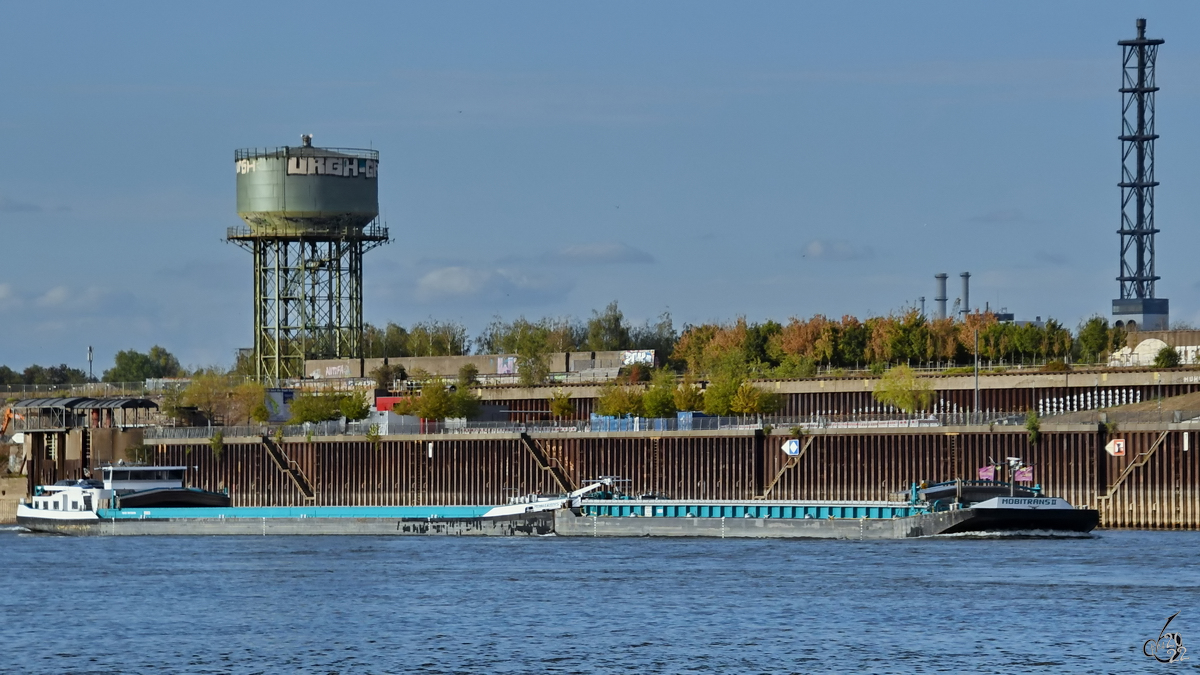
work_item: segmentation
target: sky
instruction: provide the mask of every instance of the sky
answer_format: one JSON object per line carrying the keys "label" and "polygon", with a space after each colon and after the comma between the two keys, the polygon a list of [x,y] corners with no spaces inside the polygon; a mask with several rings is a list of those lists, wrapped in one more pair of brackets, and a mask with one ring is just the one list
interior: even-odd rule
{"label": "sky", "polygon": [[1200,323],[1200,268],[1191,262],[1200,245],[1200,76],[1200,4],[1184,2],[765,2],[686,2],[0,3],[0,225],[0,365],[65,364],[86,369],[86,347],[95,346],[97,375],[119,350],[163,345],[190,366],[231,364],[237,348],[252,345],[252,259],[223,235],[236,224],[234,149],[295,144],[308,132],[316,145],[380,150],[380,208],[394,241],[364,256],[364,315],[371,323],[453,320],[476,332],[496,317],[588,316],[614,299],[635,323],[669,311],[675,323],[894,313],[934,298],[934,273],[949,273],[952,303],[963,271],[972,272],[971,304],[1005,308],[1021,319],[1055,317],[1070,327],[1108,309],[1118,290],[1120,195],[1120,39],[1135,37],[1135,18],[1147,17],[1149,36],[1165,38],[1158,60],[1157,241],[1158,296],[1170,298],[1172,320]]}

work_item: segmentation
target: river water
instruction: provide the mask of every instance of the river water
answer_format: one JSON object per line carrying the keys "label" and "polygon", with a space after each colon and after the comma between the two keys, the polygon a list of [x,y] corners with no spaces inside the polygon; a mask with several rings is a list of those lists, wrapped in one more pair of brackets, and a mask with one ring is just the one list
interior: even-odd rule
{"label": "river water", "polygon": [[0,598],[4,640],[0,673],[747,673],[1017,673],[1170,672],[1200,664],[1200,652],[1182,663],[1164,664],[1143,655],[1143,642],[1157,637],[1169,615],[1185,646],[1200,642],[1200,532],[1103,532],[1094,537],[1063,539],[934,539],[874,542],[756,540],[385,537],[217,537],[73,538],[22,534],[0,530],[0,560],[7,582]]}

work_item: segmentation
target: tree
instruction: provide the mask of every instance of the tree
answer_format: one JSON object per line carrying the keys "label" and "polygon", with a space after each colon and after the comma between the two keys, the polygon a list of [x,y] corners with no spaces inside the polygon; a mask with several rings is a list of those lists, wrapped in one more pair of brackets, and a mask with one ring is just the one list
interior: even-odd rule
{"label": "tree", "polygon": [[57,366],[45,367],[35,364],[26,368],[20,376],[20,382],[13,382],[13,384],[19,383],[30,384],[53,385],[81,384],[89,381],[88,375],[81,370],[68,367],[65,363]]}
{"label": "tree", "polygon": [[1080,325],[1075,343],[1077,356],[1082,363],[1098,363],[1110,352],[1110,328],[1107,319],[1097,315],[1090,318],[1084,323]]}
{"label": "tree", "polygon": [[552,394],[549,398],[549,408],[553,416],[561,418],[567,418],[575,416],[575,407],[571,399],[571,394],[560,389]]}
{"label": "tree", "polygon": [[176,377],[182,375],[182,369],[177,359],[162,347],[156,345],[146,354],[131,350],[120,351],[115,355],[113,368],[105,371],[102,379],[106,382],[139,382],[149,379]]}
{"label": "tree", "polygon": [[675,407],[677,411],[698,411],[704,409],[704,393],[698,388],[694,379],[690,374],[685,374],[683,380],[673,393]]}
{"label": "tree", "polygon": [[610,381],[601,387],[596,400],[596,409],[598,414],[608,416],[622,416],[626,415],[641,416],[644,412],[644,396],[642,391],[638,388],[621,384],[616,381]]}
{"label": "tree", "polygon": [[381,358],[411,356],[408,346],[408,331],[395,323],[389,322],[383,330],[368,323],[364,326],[363,345],[365,358]]}
{"label": "tree", "polygon": [[341,396],[321,393],[301,393],[294,397],[289,406],[292,415],[289,423],[294,424],[315,423],[338,419],[342,414],[340,408]]}
{"label": "tree", "polygon": [[593,351],[610,351],[628,349],[630,345],[630,330],[624,319],[623,313],[619,310],[617,300],[607,305],[603,313],[593,310],[593,317],[587,323],[587,338],[586,349]]}
{"label": "tree", "polygon": [[719,416],[730,415],[733,411],[732,406],[733,400],[744,381],[743,377],[730,373],[724,373],[716,376],[709,382],[704,394],[704,414]]}
{"label": "tree", "polygon": [[641,326],[631,329],[630,334],[631,347],[635,349],[645,349],[654,350],[656,358],[661,365],[666,365],[672,354],[678,338],[669,312],[663,312],[653,324],[648,320]]}
{"label": "tree", "polygon": [[368,373],[375,380],[377,388],[391,390],[396,380],[404,380],[407,375],[403,366],[399,364],[385,364]]}
{"label": "tree", "polygon": [[654,372],[651,378],[651,384],[644,394],[643,399],[644,410],[648,417],[658,418],[673,417],[677,411],[675,396],[677,386],[675,374],[671,371],[664,368]]}
{"label": "tree", "polygon": [[737,414],[768,414],[778,410],[780,401],[776,395],[765,391],[749,382],[742,382],[730,401],[730,411]]}
{"label": "tree", "polygon": [[450,356],[463,355],[468,352],[469,344],[466,327],[454,321],[444,322],[432,319],[428,321],[415,324],[408,332],[407,341],[408,349],[414,356]]}
{"label": "tree", "polygon": [[338,403],[338,410],[343,417],[350,421],[355,421],[367,418],[370,412],[370,407],[362,393],[355,392],[341,395],[341,399]]}
{"label": "tree", "polygon": [[876,400],[885,405],[891,406],[908,413],[912,413],[927,408],[932,401],[934,392],[929,381],[921,378],[907,365],[897,365],[885,372],[876,385],[873,395]]}
{"label": "tree", "polygon": [[1157,353],[1154,360],[1154,367],[1159,368],[1174,368],[1179,366],[1181,361],[1179,353],[1175,348],[1168,346],[1163,346]]}
{"label": "tree", "polygon": [[479,368],[473,363],[467,363],[460,367],[458,374],[458,384],[461,389],[478,383]]}
{"label": "tree", "polygon": [[211,421],[225,421],[229,411],[233,385],[228,375],[214,368],[198,372],[193,375],[189,384],[183,391],[182,396],[183,405],[194,407]]}
{"label": "tree", "polygon": [[399,414],[414,414],[426,420],[440,420],[448,418],[473,418],[478,416],[480,402],[478,397],[467,388],[461,387],[454,391],[445,386],[440,380],[435,380],[423,385],[421,395],[405,406],[398,404],[392,409]]}

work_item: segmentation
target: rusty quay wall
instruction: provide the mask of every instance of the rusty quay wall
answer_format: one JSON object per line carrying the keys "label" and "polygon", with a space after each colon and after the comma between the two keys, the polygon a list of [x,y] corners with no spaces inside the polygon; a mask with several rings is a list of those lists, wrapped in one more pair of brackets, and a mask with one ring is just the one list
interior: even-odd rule
{"label": "rusty quay wall", "polygon": [[[189,484],[209,490],[229,490],[236,506],[299,505],[440,505],[501,504],[517,494],[564,492],[602,476],[618,476],[628,481],[620,486],[630,494],[657,493],[678,499],[779,499],[880,500],[900,498],[912,482],[969,478],[988,462],[1016,455],[1034,466],[1035,478],[1049,494],[1100,509],[1103,527],[1174,529],[1200,529],[1200,427],[1176,424],[1107,432],[1091,424],[1045,429],[1034,446],[1023,428],[984,427],[840,430],[801,436],[802,456],[790,460],[779,448],[791,436],[750,431],[714,432],[503,434],[385,437],[373,443],[364,438],[288,439],[278,444],[258,438],[228,439],[217,449],[207,441],[175,441],[152,446],[148,462],[188,466]],[[76,477],[81,468],[41,455],[33,457],[30,484]],[[1126,455],[1114,458],[1105,451],[1105,444],[1116,437],[1125,440]]]}

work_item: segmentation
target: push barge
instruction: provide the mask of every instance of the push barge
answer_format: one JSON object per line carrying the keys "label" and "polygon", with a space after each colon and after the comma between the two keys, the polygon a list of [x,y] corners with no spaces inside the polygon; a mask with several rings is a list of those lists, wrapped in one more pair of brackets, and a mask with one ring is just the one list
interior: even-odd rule
{"label": "push barge", "polygon": [[[907,501],[671,500],[655,495],[632,497],[621,493],[610,476],[569,494],[519,497],[502,506],[376,506],[230,507],[227,496],[183,487],[181,467],[132,467],[127,470],[105,467],[103,481],[81,481],[71,484],[39,487],[31,501],[18,507],[17,524],[35,532],[75,535],[393,535],[644,537],[794,538],[873,540],[970,533],[1090,532],[1100,522],[1097,510],[1074,507],[1064,499],[1042,496],[1039,490],[995,481],[954,481],[928,486],[913,486]],[[155,480],[138,482],[136,471]]]}

